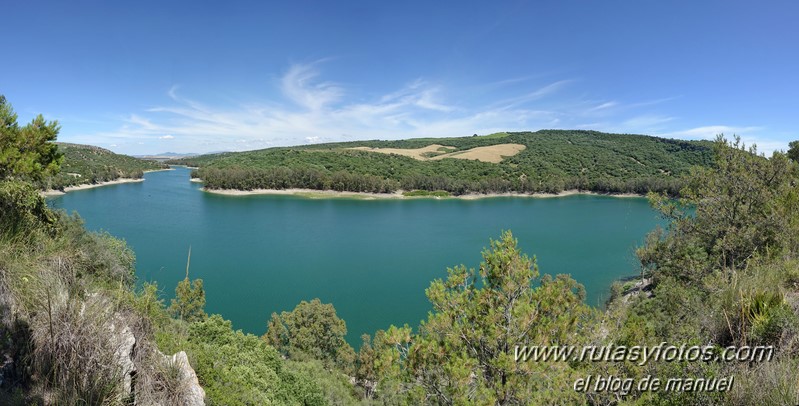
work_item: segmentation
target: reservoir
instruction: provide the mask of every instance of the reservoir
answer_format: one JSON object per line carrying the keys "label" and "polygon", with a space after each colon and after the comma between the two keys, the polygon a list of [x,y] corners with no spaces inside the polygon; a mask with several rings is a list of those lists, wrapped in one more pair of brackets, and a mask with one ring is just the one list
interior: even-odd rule
{"label": "reservoir", "polygon": [[206,292],[206,313],[218,313],[233,322],[234,328],[261,335],[272,312],[291,311],[300,301],[318,298],[335,306],[338,316],[347,322],[348,340],[357,350],[362,334],[388,328],[391,324],[417,326],[431,308],[424,292],[434,278],[446,278],[446,268],[461,264],[478,267],[483,249],[504,230],[511,230],[525,253],[536,256],[541,274],[569,274],[586,288],[588,305],[600,306],[607,297],[610,284],[618,278],[633,275],[639,271],[634,251],[649,231],[662,222],[644,199],[586,195],[547,198],[503,197],[471,200],[455,199],[406,199],[402,200],[316,199],[281,195],[227,196],[202,192],[201,184],[189,182],[190,169],[178,167],[170,171],[146,173],[144,182],[120,184],[73,192],[47,199],[52,207],[78,212],[89,230],[104,230],[126,241],[136,254],[138,281],[156,281],[168,305],[178,281],[185,277],[187,254],[191,245],[190,279],[203,278]]}

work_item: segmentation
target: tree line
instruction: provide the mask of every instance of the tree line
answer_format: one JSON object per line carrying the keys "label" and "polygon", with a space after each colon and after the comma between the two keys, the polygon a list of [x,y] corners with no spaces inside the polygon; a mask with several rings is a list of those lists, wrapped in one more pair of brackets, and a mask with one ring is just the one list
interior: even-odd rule
{"label": "tree line", "polygon": [[629,179],[589,179],[582,177],[542,180],[529,179],[523,176],[513,179],[493,177],[476,180],[467,180],[438,175],[410,174],[398,179],[384,178],[376,175],[355,173],[342,170],[333,172],[308,167],[245,168],[241,167],[221,168],[210,167],[193,170],[192,177],[202,179],[207,189],[231,189],[244,190],[267,189],[287,189],[296,188],[305,189],[376,193],[392,193],[399,190],[412,191],[445,191],[453,195],[503,193],[557,193],[567,190],[575,190],[614,194],[628,193],[643,194],[650,192],[659,192],[673,196],[677,195],[684,184],[684,180],[675,178],[652,177]]}

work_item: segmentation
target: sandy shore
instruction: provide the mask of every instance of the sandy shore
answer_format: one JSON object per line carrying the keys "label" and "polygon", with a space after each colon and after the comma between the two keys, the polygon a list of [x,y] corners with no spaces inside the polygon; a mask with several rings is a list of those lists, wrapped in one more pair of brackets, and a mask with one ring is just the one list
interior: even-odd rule
{"label": "sandy shore", "polygon": [[49,190],[40,192],[41,195],[46,196],[53,196],[62,195],[68,192],[88,189],[105,186],[117,184],[140,182],[144,181],[143,177],[139,179],[127,178],[121,178],[111,181],[103,182],[95,184],[85,184],[73,186],[65,187],[64,191],[54,190]]}
{"label": "sandy shore", "polygon": [[467,194],[466,195],[445,197],[427,196],[404,196],[402,190],[392,193],[375,193],[343,192],[328,190],[300,189],[284,189],[280,190],[272,189],[239,190],[231,189],[210,189],[204,188],[200,190],[210,193],[231,196],[272,195],[289,195],[313,198],[344,198],[375,199],[418,199],[422,198],[431,199],[442,199],[455,198],[467,200],[501,197],[521,197],[546,198],[561,197],[580,194],[585,195],[597,195],[628,198],[631,197],[644,197],[643,195],[631,194],[603,194],[592,192],[573,190],[563,191],[557,194],[539,193],[530,194],[518,193]]}
{"label": "sandy shore", "polygon": [[164,168],[166,169],[161,169],[147,170],[143,171],[143,173],[158,172],[165,171],[169,171],[176,170],[173,168]]}
{"label": "sandy shore", "polygon": [[268,195],[289,195],[313,198],[348,198],[371,199],[401,199],[410,197],[403,196],[401,191],[393,193],[372,193],[350,192],[342,192],[330,190],[300,189],[257,189],[248,191],[232,189],[212,189],[202,188],[203,191],[210,193],[231,196]]}

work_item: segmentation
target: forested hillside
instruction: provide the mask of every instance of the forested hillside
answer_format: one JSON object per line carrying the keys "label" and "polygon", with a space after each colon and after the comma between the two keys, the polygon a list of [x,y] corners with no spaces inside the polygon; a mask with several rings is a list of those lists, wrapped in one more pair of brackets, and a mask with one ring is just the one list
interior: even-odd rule
{"label": "forested hillside", "polygon": [[61,189],[65,187],[83,184],[94,184],[124,178],[142,178],[144,171],[164,169],[166,165],[125,155],[114,153],[106,149],[93,146],[67,143],[57,143],[59,152],[63,154],[63,161],[61,165],[61,171],[56,175],[44,180],[45,187],[51,189]]}
{"label": "forested hillside", "polygon": [[[199,167],[197,174],[209,189],[307,188],[362,192],[392,192],[398,190],[441,190],[457,195],[466,193],[537,192],[555,193],[565,190],[576,189],[607,193],[642,193],[660,191],[675,195],[684,182],[680,179],[693,165],[708,166],[712,160],[711,143],[706,141],[684,141],[629,134],[611,134],[588,131],[542,130],[537,132],[500,133],[484,136],[336,143],[200,156],[171,162]],[[472,152],[494,146],[519,146],[520,151],[510,153],[498,162],[459,158],[475,156]],[[430,147],[416,157],[387,152]]]}

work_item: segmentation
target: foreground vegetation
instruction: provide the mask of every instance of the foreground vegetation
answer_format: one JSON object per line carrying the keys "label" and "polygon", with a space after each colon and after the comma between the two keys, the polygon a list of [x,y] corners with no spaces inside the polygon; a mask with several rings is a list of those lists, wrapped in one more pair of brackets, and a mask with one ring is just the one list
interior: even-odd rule
{"label": "foreground vegetation", "polygon": [[[0,163],[0,361],[0,404],[61,404],[68,405],[131,404],[203,404],[203,395],[195,379],[204,387],[208,403],[226,405],[261,404],[323,404],[339,395],[348,403],[355,400],[346,380],[315,361],[286,361],[261,338],[232,330],[229,322],[216,315],[206,316],[202,280],[179,282],[172,305],[166,306],[156,285],[147,283],[137,288],[134,271],[135,255],[123,242],[105,233],[86,232],[79,218],[50,210],[34,185],[57,172],[62,157],[53,143],[59,125],[39,119],[29,126],[19,127],[10,107],[0,111],[0,145],[4,152],[14,149],[12,142],[23,138],[33,147]],[[187,352],[190,367],[180,362],[181,351]]]}
{"label": "foreground vegetation", "polygon": [[[199,167],[194,176],[201,178],[208,189],[276,189],[299,188],[359,192],[387,193],[399,190],[442,191],[457,195],[468,193],[540,192],[553,193],[575,189],[605,193],[645,193],[655,191],[675,195],[684,184],[683,177],[693,165],[708,166],[712,161],[712,143],[704,141],[684,141],[628,134],[611,134],[589,131],[544,130],[536,132],[503,133],[481,136],[455,138],[413,139],[397,141],[365,141],[284,148],[273,148],[256,151],[208,155],[172,161],[176,163]],[[422,148],[433,144],[450,146],[449,153],[500,144],[518,144],[526,146],[524,150],[497,163],[452,158],[422,161],[406,156],[351,149],[358,147],[383,148]]]}
{"label": "foreground vegetation", "polygon": [[[344,339],[347,329],[332,305],[315,300],[300,303],[292,312],[273,313],[263,338],[232,329],[230,321],[205,312],[204,284],[185,275],[168,307],[155,284],[135,285],[133,252],[111,235],[86,232],[78,218],[50,210],[31,183],[58,170],[59,152],[49,144],[56,136],[33,126],[25,135],[41,143],[32,153],[0,163],[0,404],[199,404],[192,380],[170,354],[184,350],[210,405],[430,404],[453,405],[477,404],[706,405],[787,405],[799,401],[799,165],[781,152],[766,160],[737,142],[716,141],[714,167],[695,167],[677,200],[652,193],[652,204],[671,221],[667,229],[654,231],[638,251],[643,280],[631,286],[615,285],[606,310],[591,309],[583,303],[584,288],[568,276],[540,274],[534,258],[521,253],[510,231],[488,244],[478,270],[457,266],[447,270],[447,278],[433,281],[426,292],[433,309],[417,328],[392,326],[363,337],[357,352]],[[765,345],[774,348],[773,360],[737,362],[706,361],[592,362],[574,360],[526,361],[516,359],[515,347],[539,345],[654,346],[664,342],[678,346],[709,345],[715,353],[730,345]],[[711,378],[736,377],[729,391],[650,391],[637,388],[575,391],[579,378],[611,376],[627,379]],[[22,133],[7,116],[0,115],[3,144]],[[58,127],[42,120],[45,129]]]}

